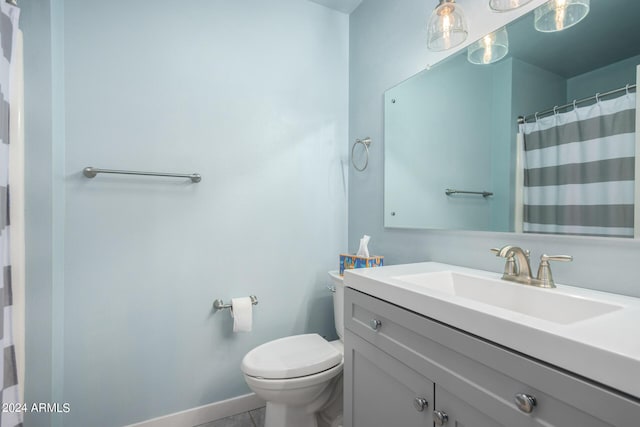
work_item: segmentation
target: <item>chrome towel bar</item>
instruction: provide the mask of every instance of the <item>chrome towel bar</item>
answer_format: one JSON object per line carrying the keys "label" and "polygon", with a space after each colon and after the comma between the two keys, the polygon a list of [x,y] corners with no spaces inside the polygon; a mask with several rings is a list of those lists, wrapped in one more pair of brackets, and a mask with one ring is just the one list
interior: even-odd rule
{"label": "chrome towel bar", "polygon": [[481,195],[486,198],[487,197],[491,196],[494,194],[492,192],[484,191],[469,191],[450,189],[446,189],[444,193],[448,196],[455,194],[474,194]]}
{"label": "chrome towel bar", "polygon": [[[216,299],[213,304],[214,309],[217,310],[225,309],[229,309],[233,306],[229,303],[230,304],[224,304],[223,300],[219,299]],[[255,295],[251,295],[250,297],[252,305],[256,305],[258,304],[258,300],[256,296]]]}
{"label": "chrome towel bar", "polygon": [[131,171],[120,170],[102,169],[91,167],[85,167],[83,170],[83,175],[88,178],[94,178],[98,173],[117,174],[137,175],[167,177],[188,178],[194,183],[200,182],[202,178],[200,174],[196,173],[190,174],[183,174],[165,173],[153,172]]}

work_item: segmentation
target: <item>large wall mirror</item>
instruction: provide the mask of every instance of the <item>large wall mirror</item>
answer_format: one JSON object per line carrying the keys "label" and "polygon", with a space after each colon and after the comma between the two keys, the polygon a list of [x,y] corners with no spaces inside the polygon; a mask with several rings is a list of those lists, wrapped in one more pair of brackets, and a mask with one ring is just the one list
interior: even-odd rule
{"label": "large wall mirror", "polygon": [[[583,21],[562,31],[544,33],[535,30],[533,12],[507,25],[509,53],[496,63],[477,65],[468,60],[467,49],[391,88],[385,94],[385,180],[384,227],[547,233],[626,237],[634,236],[634,202],[638,189],[634,182],[635,148],[639,139],[635,131],[636,105],[635,87],[640,61],[640,0],[592,0],[590,13]],[[555,156],[573,156],[574,142],[587,147],[587,160],[549,160],[532,153],[553,151]],[[623,110],[624,114],[605,119],[580,116],[600,103]],[[604,154],[589,142],[571,140],[577,137],[589,140],[592,132],[606,134],[597,136],[613,147],[623,147]],[[633,110],[616,106],[622,98],[632,99]],[[611,182],[625,181],[622,185],[629,194],[621,196]],[[526,125],[518,125],[518,116],[527,117]],[[618,144],[621,133],[627,142]],[[577,120],[568,116],[573,109]]]}

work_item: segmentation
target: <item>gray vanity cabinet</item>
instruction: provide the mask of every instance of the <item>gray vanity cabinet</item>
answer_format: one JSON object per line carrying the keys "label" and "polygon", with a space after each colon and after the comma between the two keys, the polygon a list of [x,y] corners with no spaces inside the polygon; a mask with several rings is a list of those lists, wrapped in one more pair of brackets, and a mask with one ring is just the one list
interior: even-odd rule
{"label": "gray vanity cabinet", "polygon": [[358,420],[353,426],[384,426],[421,427],[431,424],[434,387],[433,383],[418,373],[387,354],[377,349],[370,344],[354,335],[350,335],[348,339],[351,344],[351,348],[349,364],[352,368],[353,377],[359,380],[352,383],[353,418]]}
{"label": "gray vanity cabinet", "polygon": [[344,369],[345,399],[344,417],[345,427],[407,427],[436,425],[478,427],[607,427],[640,427],[640,400],[607,389],[589,381],[420,315],[347,287],[345,293],[345,365]]}

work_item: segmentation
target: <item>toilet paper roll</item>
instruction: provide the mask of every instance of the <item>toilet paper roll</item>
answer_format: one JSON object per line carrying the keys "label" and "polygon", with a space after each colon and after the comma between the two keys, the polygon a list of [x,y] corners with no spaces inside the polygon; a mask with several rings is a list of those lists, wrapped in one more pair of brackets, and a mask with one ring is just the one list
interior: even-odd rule
{"label": "toilet paper roll", "polygon": [[250,332],[252,329],[252,311],[253,305],[250,297],[244,297],[240,298],[231,298],[231,308],[230,312],[233,319],[233,332]]}

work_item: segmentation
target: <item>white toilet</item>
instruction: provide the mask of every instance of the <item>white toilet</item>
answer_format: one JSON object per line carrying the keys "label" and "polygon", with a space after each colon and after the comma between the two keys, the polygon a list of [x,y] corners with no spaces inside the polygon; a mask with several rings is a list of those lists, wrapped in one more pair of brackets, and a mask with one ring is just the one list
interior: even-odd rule
{"label": "white toilet", "polygon": [[342,405],[343,391],[342,376],[344,347],[343,342],[343,327],[344,287],[342,278],[336,270],[328,274],[335,291],[333,295],[335,325],[339,340],[329,342],[317,334],[296,335],[274,340],[261,345],[248,352],[242,361],[241,368],[248,386],[260,397],[267,402],[266,409],[265,427],[342,427]]}

